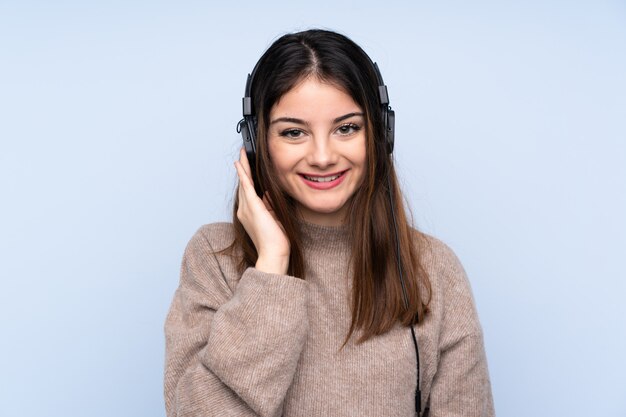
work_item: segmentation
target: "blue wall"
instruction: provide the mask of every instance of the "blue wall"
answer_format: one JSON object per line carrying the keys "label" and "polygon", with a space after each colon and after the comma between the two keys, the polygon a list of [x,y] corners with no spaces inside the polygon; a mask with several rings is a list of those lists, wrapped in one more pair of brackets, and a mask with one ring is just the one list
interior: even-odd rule
{"label": "blue wall", "polygon": [[626,416],[626,360],[626,307],[622,300],[626,290],[626,5],[619,1],[395,2],[363,1],[357,8],[341,1],[291,2],[228,2],[215,7],[207,2],[156,2],[0,1],[0,416],[162,416],[163,322],[177,283],[182,250],[200,224],[228,218],[239,139],[235,131],[246,74],[269,43],[284,32],[318,26],[341,30],[362,45],[380,65],[397,115],[397,163],[417,226],[443,239],[457,252],[470,276],[483,325],[497,411],[500,416]]}

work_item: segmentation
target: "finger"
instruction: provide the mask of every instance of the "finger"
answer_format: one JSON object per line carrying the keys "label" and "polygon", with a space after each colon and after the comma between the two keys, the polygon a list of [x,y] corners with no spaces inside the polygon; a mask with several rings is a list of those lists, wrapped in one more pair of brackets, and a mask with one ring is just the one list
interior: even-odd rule
{"label": "finger", "polygon": [[[239,178],[238,193],[238,205],[237,216],[247,230],[246,224],[248,220],[251,208],[255,205],[250,199],[250,195],[257,196],[253,188],[250,184],[250,181],[243,169],[243,168],[237,160],[234,164]],[[253,191],[249,191],[251,187]]]}
{"label": "finger", "polygon": [[243,198],[244,199],[248,200],[252,197],[252,198],[256,197],[258,199],[254,186],[251,179],[245,171],[242,165],[239,161],[235,161],[235,165],[239,178],[239,198],[241,202]]}
{"label": "finger", "polygon": [[252,175],[250,166],[246,151],[243,147],[240,150],[240,161],[244,169],[244,170],[251,179]]}
{"label": "finger", "polygon": [[237,193],[238,201],[239,208],[241,209],[243,204],[244,204],[245,199],[244,198],[244,191],[241,178],[238,167],[237,166],[237,162],[233,162],[237,173],[238,179]]}
{"label": "finger", "polygon": [[243,166],[240,161],[235,161],[234,163],[238,176],[240,184],[241,185],[251,183],[251,179],[247,172],[245,170]]}
{"label": "finger", "polygon": [[279,221],[277,216],[275,212],[272,207],[272,200],[268,192],[265,192],[262,200],[265,206],[270,214],[276,222],[281,229],[284,234],[286,235],[286,233],[285,229],[280,221]]}
{"label": "finger", "polygon": [[246,200],[246,184],[249,180],[243,169],[238,161],[235,161],[234,163],[237,173],[239,181],[238,188],[238,195],[239,207],[242,208],[245,206]]}

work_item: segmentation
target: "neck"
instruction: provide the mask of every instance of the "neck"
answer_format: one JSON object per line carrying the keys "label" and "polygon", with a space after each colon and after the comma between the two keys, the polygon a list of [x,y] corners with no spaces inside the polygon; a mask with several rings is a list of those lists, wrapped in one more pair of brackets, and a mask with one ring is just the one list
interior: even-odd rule
{"label": "neck", "polygon": [[303,246],[306,251],[314,251],[329,257],[333,257],[339,254],[348,254],[351,250],[351,234],[347,224],[335,225],[322,225],[308,222],[300,219],[299,223]]}

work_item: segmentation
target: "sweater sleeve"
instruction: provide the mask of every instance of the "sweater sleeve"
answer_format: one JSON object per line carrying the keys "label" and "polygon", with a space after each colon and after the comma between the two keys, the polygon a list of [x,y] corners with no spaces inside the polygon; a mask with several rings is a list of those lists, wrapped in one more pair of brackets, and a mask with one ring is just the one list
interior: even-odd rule
{"label": "sweater sleeve", "polygon": [[460,261],[449,247],[443,245],[441,264],[445,265],[442,273],[443,305],[443,317],[439,345],[439,361],[430,394],[430,417],[491,417],[495,415],[482,331],[468,279]]}
{"label": "sweater sleeve", "polygon": [[294,277],[264,273],[249,267],[241,277],[235,289],[231,290],[208,238],[201,228],[187,246],[182,262],[180,282],[165,323],[166,355],[164,386],[167,417],[207,416],[279,416],[282,412],[283,400],[290,385],[306,338],[308,326],[307,311],[307,282]]}

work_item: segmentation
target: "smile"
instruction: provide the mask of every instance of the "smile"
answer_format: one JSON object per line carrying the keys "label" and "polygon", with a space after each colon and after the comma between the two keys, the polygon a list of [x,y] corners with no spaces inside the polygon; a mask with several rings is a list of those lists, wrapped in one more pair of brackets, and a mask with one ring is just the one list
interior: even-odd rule
{"label": "smile", "polygon": [[302,176],[308,180],[318,182],[329,182],[334,180],[338,178],[342,174],[338,174],[336,175],[325,177],[315,177],[304,175]]}
{"label": "smile", "polygon": [[324,190],[336,187],[342,182],[345,177],[348,170],[323,176],[317,176],[305,174],[299,174],[305,184],[314,189],[320,190]]}

